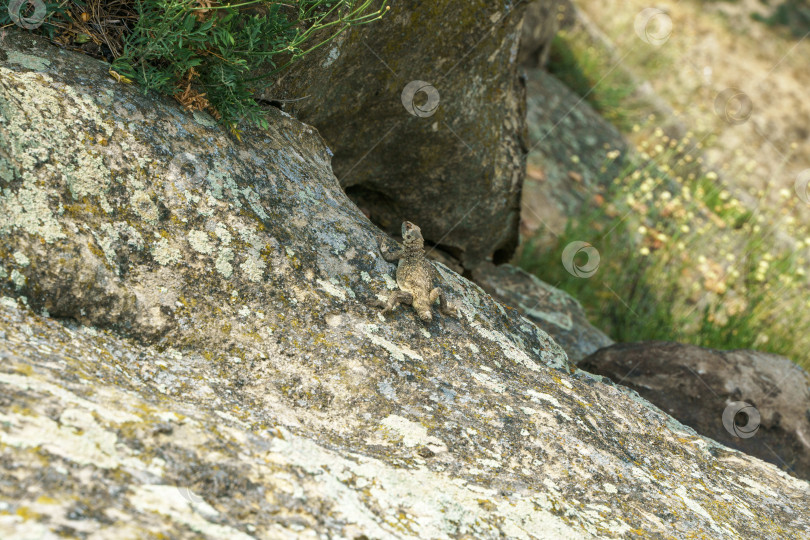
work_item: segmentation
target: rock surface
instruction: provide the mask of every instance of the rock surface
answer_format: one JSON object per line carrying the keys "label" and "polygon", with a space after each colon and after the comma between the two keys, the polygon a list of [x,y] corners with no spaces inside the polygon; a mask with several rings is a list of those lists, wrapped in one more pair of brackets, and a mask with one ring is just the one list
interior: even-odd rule
{"label": "rock surface", "polygon": [[552,41],[559,30],[570,27],[576,19],[576,9],[571,0],[532,1],[528,6],[525,14],[518,58],[519,64],[528,68],[545,67],[550,53]]}
{"label": "rock surface", "polygon": [[393,268],[376,253],[380,234],[341,191],[330,169],[328,152],[314,130],[278,112],[267,132],[246,131],[241,144],[229,138],[204,115],[188,116],[171,101],[149,98],[108,78],[105,64],[43,45],[12,31],[0,63],[0,256],[4,277],[0,311],[0,537],[169,538],[389,537],[564,538],[651,536],[733,538],[807,537],[809,486],[766,463],[698,436],[632,392],[570,367],[563,351],[534,325],[458,275],[438,267],[462,316],[422,324],[411,310],[397,310],[387,320],[365,302],[393,285]]}
{"label": "rock surface", "polygon": [[[609,377],[613,381],[627,386],[701,434],[781,467],[804,479],[810,479],[810,375],[789,359],[769,353],[747,350],[722,351],[669,342],[644,342],[633,344],[620,344],[598,351],[580,363],[582,369]],[[734,402],[746,402],[756,408],[757,412],[744,408],[736,422],[740,428],[736,434],[733,425],[724,426],[723,414],[733,415]],[[748,430],[743,429],[749,424],[748,417],[753,418]]]}
{"label": "rock surface", "polygon": [[[528,158],[528,173],[523,190],[522,209],[522,233],[528,235],[543,227],[556,236],[564,230],[568,216],[577,215],[583,204],[591,203],[600,192],[600,182],[614,178],[625,166],[627,143],[619,131],[602,117],[586,102],[552,75],[538,69],[529,69],[527,73],[527,118],[530,146]],[[607,155],[615,151],[617,156],[612,159]]]}
{"label": "rock surface", "polygon": [[490,263],[483,263],[472,272],[472,279],[487,292],[503,304],[516,309],[553,338],[565,351],[570,361],[576,363],[597,350],[614,343],[609,337],[589,323],[582,307],[579,302],[567,293],[540,280],[535,276],[521,269],[507,264],[496,266]]}
{"label": "rock surface", "polygon": [[393,235],[404,219],[419,224],[428,243],[439,245],[469,269],[492,255],[499,263],[508,260],[517,245],[521,187],[525,169],[525,95],[516,60],[525,2],[477,0],[442,0],[431,2],[404,0],[392,3],[390,12],[377,22],[353,29],[297,64],[264,93],[267,99],[291,99],[290,110],[301,120],[318,128],[334,153],[333,165],[338,179],[351,198],[380,226]]}

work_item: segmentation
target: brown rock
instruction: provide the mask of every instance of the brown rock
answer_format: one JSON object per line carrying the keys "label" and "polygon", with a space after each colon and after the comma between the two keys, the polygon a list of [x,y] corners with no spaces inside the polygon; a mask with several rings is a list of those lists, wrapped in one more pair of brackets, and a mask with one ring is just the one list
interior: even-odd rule
{"label": "brown rock", "polygon": [[[608,377],[617,383],[628,386],[678,420],[705,436],[774,464],[801,478],[810,479],[810,376],[790,360],[776,355],[750,350],[722,351],[669,342],[643,342],[631,344],[618,344],[598,351],[578,364],[581,369]],[[756,411],[737,404],[736,428],[726,420],[729,429],[724,425],[723,416],[732,417],[736,402],[745,402],[753,406]]]}

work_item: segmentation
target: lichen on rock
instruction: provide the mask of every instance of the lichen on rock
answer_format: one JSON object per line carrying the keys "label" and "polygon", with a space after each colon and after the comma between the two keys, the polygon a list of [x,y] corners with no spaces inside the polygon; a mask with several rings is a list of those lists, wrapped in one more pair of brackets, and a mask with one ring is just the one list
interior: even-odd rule
{"label": "lichen on rock", "polygon": [[[114,82],[101,62],[47,46],[13,30],[6,39],[12,51],[49,61],[20,64],[0,60],[0,146],[11,177],[0,193],[0,266],[25,278],[19,287],[6,276],[0,288],[0,538],[24,538],[63,534],[88,537],[265,538],[313,535],[335,537],[618,537],[634,535],[719,538],[808,536],[808,485],[765,463],[700,437],[633,393],[571,367],[563,350],[532,323],[494,301],[485,291],[441,265],[436,265],[461,315],[422,323],[411,310],[396,310],[386,321],[368,302],[389,283],[394,268],[376,253],[381,234],[343,193],[329,167],[329,153],[315,130],[277,111],[267,131],[246,131],[240,144],[217,127],[167,101]],[[206,171],[166,196],[166,179],[189,172],[171,170],[171,160],[186,153],[198,155]]]}

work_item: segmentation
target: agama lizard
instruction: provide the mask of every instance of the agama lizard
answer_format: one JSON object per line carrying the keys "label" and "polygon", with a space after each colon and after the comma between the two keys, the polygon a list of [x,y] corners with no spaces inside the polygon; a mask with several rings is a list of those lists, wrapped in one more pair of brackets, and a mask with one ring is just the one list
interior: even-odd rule
{"label": "agama lizard", "polygon": [[394,252],[386,252],[380,244],[380,251],[384,259],[389,262],[398,262],[396,273],[396,280],[399,290],[393,292],[386,303],[379,303],[379,307],[384,307],[383,314],[392,311],[398,304],[403,303],[412,305],[421,320],[428,322],[432,320],[432,305],[438,298],[440,313],[457,317],[457,310],[447,303],[445,296],[440,288],[433,286],[437,278],[437,273],[431,262],[427,259],[424,248],[424,240],[419,227],[408,221],[404,221],[402,225],[402,232],[403,242],[401,247]]}

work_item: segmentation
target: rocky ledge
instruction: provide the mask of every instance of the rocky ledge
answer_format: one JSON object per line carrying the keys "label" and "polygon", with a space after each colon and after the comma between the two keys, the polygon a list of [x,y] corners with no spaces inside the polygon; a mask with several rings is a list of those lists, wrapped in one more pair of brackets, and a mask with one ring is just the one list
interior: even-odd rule
{"label": "rocky ledge", "polygon": [[386,319],[368,303],[393,288],[393,268],[376,250],[383,236],[342,192],[331,170],[329,152],[315,130],[277,111],[267,132],[245,132],[242,143],[232,140],[205,115],[187,115],[172,102],[144,95],[109,78],[106,65],[12,32],[0,57],[0,453],[0,537],[171,538],[381,537],[628,537],[795,538],[810,536],[809,486],[767,463],[701,437],[634,393],[571,367],[563,350],[531,322],[492,300],[483,290],[442,266],[438,267],[460,316],[423,324],[410,309],[398,309]]}

